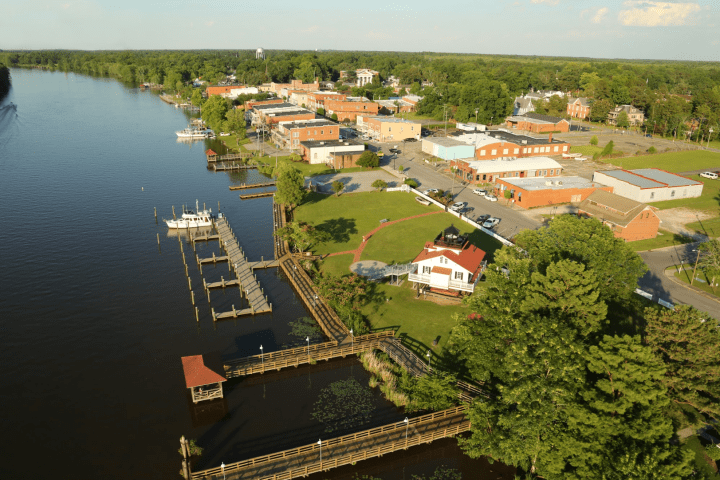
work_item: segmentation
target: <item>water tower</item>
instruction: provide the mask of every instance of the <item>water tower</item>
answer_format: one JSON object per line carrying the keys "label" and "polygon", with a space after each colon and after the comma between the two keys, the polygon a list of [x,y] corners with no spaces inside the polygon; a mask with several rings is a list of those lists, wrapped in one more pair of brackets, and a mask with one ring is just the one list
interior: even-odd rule
{"label": "water tower", "polygon": [[262,48],[258,48],[256,51],[256,59],[265,59],[265,54],[263,49]]}

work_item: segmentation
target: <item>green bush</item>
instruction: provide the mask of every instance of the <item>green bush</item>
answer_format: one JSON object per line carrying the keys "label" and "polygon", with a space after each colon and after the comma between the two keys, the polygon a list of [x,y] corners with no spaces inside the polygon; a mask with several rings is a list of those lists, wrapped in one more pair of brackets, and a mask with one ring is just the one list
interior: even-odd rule
{"label": "green bush", "polygon": [[650,154],[654,154],[657,153],[657,149],[653,146],[652,146],[646,151]]}
{"label": "green bush", "polygon": [[323,116],[325,115],[325,111],[324,108],[318,108],[316,112],[318,113],[316,114]]}
{"label": "green bush", "polygon": [[418,186],[418,184],[416,180],[408,178],[403,182],[413,188],[417,188]]}
{"label": "green bush", "polygon": [[590,140],[590,144],[594,146],[597,146],[599,142],[599,140],[597,136],[593,135]]}
{"label": "green bush", "polygon": [[509,199],[511,198],[512,194],[510,190],[509,189],[505,189],[507,190],[504,190],[504,198]]}
{"label": "green bush", "polygon": [[338,121],[338,117],[336,113],[333,113],[331,117],[332,120],[334,121]]}
{"label": "green bush", "polygon": [[376,153],[369,150],[364,151],[356,162],[358,166],[369,168],[374,168],[379,166],[379,158]]}
{"label": "green bush", "polygon": [[601,153],[602,158],[603,157],[608,156],[613,153],[614,146],[614,142],[610,140],[603,149]]}
{"label": "green bush", "polygon": [[387,188],[387,184],[384,180],[380,179],[377,179],[370,185],[374,188],[381,190],[385,188]]}

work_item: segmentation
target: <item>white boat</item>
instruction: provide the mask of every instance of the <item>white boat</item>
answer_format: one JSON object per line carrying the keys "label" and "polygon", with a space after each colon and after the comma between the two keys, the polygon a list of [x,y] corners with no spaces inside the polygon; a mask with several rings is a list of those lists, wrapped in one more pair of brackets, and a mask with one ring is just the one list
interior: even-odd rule
{"label": "white boat", "polygon": [[212,226],[213,215],[211,209],[203,210],[199,210],[199,203],[196,199],[196,211],[189,210],[185,209],[181,217],[175,220],[169,220],[163,219],[169,228],[182,229],[205,227]]}
{"label": "white boat", "polygon": [[177,136],[181,138],[210,138],[215,136],[212,130],[207,129],[203,128],[198,128],[193,126],[189,126],[189,127],[183,130],[176,132]]}

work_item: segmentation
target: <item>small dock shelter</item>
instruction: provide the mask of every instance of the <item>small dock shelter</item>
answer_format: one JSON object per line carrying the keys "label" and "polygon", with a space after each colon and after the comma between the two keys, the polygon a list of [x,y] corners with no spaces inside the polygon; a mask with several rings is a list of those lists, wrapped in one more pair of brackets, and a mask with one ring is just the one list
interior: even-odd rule
{"label": "small dock shelter", "polygon": [[186,385],[189,390],[190,388],[193,403],[197,403],[204,400],[209,400],[217,398],[223,398],[223,390],[222,383],[227,380],[225,376],[212,369],[207,365],[203,355],[188,356],[181,357]]}

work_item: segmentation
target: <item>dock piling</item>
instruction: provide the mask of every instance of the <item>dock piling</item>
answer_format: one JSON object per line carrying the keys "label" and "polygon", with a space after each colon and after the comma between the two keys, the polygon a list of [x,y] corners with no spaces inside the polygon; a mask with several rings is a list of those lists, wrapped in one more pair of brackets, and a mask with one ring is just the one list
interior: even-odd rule
{"label": "dock piling", "polygon": [[158,245],[160,245],[159,234],[158,232],[157,237],[157,241]]}
{"label": "dock piling", "polygon": [[211,311],[213,319],[213,321],[216,321],[216,315],[213,307],[211,307]]}
{"label": "dock piling", "polygon": [[192,305],[195,305],[194,293],[191,289],[190,294],[191,292],[191,299]]}
{"label": "dock piling", "polygon": [[199,322],[199,311],[197,306],[196,305],[195,310],[196,321]]}
{"label": "dock piling", "polygon": [[154,208],[154,213],[155,219],[157,222],[157,210],[155,206]]}
{"label": "dock piling", "polygon": [[172,207],[173,219],[176,220],[176,217],[175,213],[174,204]]}
{"label": "dock piling", "polygon": [[192,291],[192,289],[191,280],[189,276],[187,277],[189,290]]}

